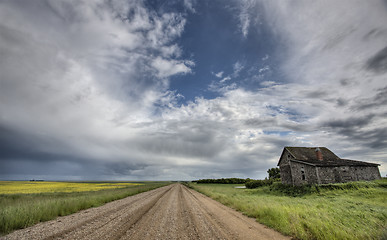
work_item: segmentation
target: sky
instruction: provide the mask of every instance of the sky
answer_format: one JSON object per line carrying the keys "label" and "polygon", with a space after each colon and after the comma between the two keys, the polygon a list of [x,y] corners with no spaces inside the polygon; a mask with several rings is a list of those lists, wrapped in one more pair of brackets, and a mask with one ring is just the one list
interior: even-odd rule
{"label": "sky", "polygon": [[186,180],[233,177],[261,179],[267,177],[267,170],[277,165],[282,150],[285,146],[326,147],[342,158],[378,163],[381,175],[387,176],[387,2],[375,0],[309,1],[195,0],[158,1],[152,0],[2,0],[0,6],[0,180]]}

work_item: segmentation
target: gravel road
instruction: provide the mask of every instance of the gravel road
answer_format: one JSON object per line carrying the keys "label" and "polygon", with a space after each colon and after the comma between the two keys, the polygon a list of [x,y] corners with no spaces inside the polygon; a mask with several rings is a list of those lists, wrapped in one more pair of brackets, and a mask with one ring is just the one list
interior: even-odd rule
{"label": "gravel road", "polygon": [[258,223],[253,219],[248,217],[180,184],[173,184],[167,186],[112,202],[100,207],[88,209],[68,216],[60,217],[54,220],[38,224],[28,228],[16,231],[0,239],[104,239],[230,239],[291,239]]}

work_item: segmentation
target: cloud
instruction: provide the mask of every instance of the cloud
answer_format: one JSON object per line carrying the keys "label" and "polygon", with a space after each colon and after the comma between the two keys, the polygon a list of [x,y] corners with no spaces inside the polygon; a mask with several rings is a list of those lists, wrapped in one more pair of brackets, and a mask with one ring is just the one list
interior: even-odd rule
{"label": "cloud", "polygon": [[[386,86],[384,65],[385,59],[385,42],[387,38],[387,28],[381,23],[387,20],[384,3],[379,1],[373,1],[369,4],[358,2],[344,1],[334,4],[336,9],[332,10],[332,3],[321,1],[312,3],[304,2],[297,4],[284,4],[273,1],[262,4],[265,10],[265,19],[280,42],[282,58],[281,71],[287,76],[287,80],[284,84],[288,86],[288,90],[283,93],[291,97],[292,103],[301,100],[305,106],[299,106],[298,111],[308,117],[306,123],[313,128],[334,138],[341,142],[337,145],[340,151],[348,153],[352,143],[356,142],[361,150],[356,158],[360,158],[370,152],[378,151],[387,146],[384,140],[384,116],[387,112],[381,107],[385,102],[383,95]],[[374,13],[367,21],[363,21],[365,9]],[[382,158],[376,158],[368,161],[382,162]],[[302,101],[307,99],[311,102]],[[295,92],[299,95],[291,94]]]}
{"label": "cloud", "polygon": [[261,73],[266,71],[270,71],[270,67],[268,66],[264,66],[264,67],[259,69],[258,72]]}
{"label": "cloud", "polygon": [[222,71],[220,72],[214,74],[214,75],[219,78],[222,78],[224,72]]}
{"label": "cloud", "polygon": [[366,64],[367,69],[374,71],[378,73],[385,73],[387,70],[387,47],[386,47],[381,50],[374,56],[369,59]]}
{"label": "cloud", "polygon": [[[194,64],[191,60],[179,59],[182,50],[172,41],[180,36],[184,28],[185,20],[181,14],[167,13],[157,14],[146,8],[142,2],[111,1],[107,2],[71,1],[14,1],[0,3],[0,51],[2,56],[0,64],[2,75],[0,82],[0,125],[3,131],[10,133],[1,137],[3,153],[0,158],[3,169],[9,169],[8,177],[19,176],[15,166],[31,160],[36,167],[31,169],[30,175],[40,174],[39,169],[52,164],[50,179],[59,178],[65,172],[54,168],[55,164],[61,162],[65,169],[71,171],[71,165],[78,165],[77,170],[72,178],[94,178],[98,176],[123,177],[117,175],[130,174],[130,170],[139,171],[153,163],[148,153],[137,150],[132,143],[141,130],[137,124],[150,121],[156,109],[155,103],[165,101],[169,77],[176,74],[189,73]],[[121,173],[113,169],[128,169]],[[177,95],[169,98],[171,102]],[[82,171],[88,172],[84,177]]]}
{"label": "cloud", "polygon": [[167,60],[159,57],[155,59],[154,59],[151,64],[152,67],[157,70],[157,76],[161,78],[168,77],[181,73],[190,73],[191,71],[191,66],[194,66],[194,63],[191,61],[185,61]]}
{"label": "cloud", "polygon": [[244,67],[241,62],[237,61],[233,66],[233,71],[234,69],[233,76],[233,77],[237,77],[239,74],[244,68]]}
{"label": "cloud", "polygon": [[249,28],[252,22],[256,22],[258,16],[255,14],[251,14],[256,9],[254,8],[256,5],[256,1],[252,0],[244,0],[240,2],[239,15],[239,26],[241,30],[242,34],[244,38],[247,38],[249,32]]}
{"label": "cloud", "polygon": [[194,7],[195,3],[196,5],[196,0],[184,0],[184,6],[190,11],[194,13],[196,12],[196,11]]}
{"label": "cloud", "polygon": [[[385,139],[386,125],[385,117],[387,113],[385,107],[386,72],[384,68],[387,28],[381,23],[387,21],[384,2],[374,1],[370,4],[345,1],[335,4],[335,10],[331,9],[333,3],[321,1],[311,3],[305,2],[286,4],[276,1],[267,2],[256,1],[251,8],[262,7],[260,19],[269,26],[278,45],[272,59],[281,58],[277,76],[283,76],[281,82],[269,75],[258,75],[270,69],[265,67],[255,68],[257,75],[252,77],[257,79],[262,88],[257,91],[249,90],[238,87],[222,91],[223,95],[217,100],[226,106],[234,104],[251,116],[244,115],[237,110],[232,110],[231,119],[244,121],[246,125],[235,126],[235,135],[240,131],[247,133],[243,139],[257,139],[252,145],[260,143],[270,135],[272,142],[265,144],[279,150],[281,145],[308,146],[327,146],[340,156],[384,164],[381,168],[382,174],[387,171],[384,150],[387,146]],[[260,28],[259,24],[250,22],[257,14],[245,10],[241,15],[241,26],[249,26],[244,29]],[[254,156],[259,159],[258,152],[270,155],[261,144]],[[245,141],[246,146],[239,148],[239,153],[247,153],[250,145]],[[365,10],[375,13],[365,21]],[[247,2],[242,2],[239,7],[244,10]],[[247,103],[254,107],[246,110]],[[238,98],[231,98],[238,94]],[[254,131],[247,126],[254,127]],[[246,30],[243,35],[248,35]],[[279,134],[268,134],[272,132]]]}
{"label": "cloud", "polygon": [[[254,86],[243,87],[237,81],[246,67],[243,61],[233,60],[232,73],[212,73],[219,79],[209,84],[209,90],[219,93],[218,97],[210,99],[199,97],[183,104],[179,103],[184,96],[169,88],[171,76],[194,73],[195,61],[183,58],[183,48],[175,41],[182,36],[187,20],[183,13],[150,10],[143,2],[109,1],[92,2],[86,1],[10,1],[0,3],[0,85],[0,171],[1,178],[13,179],[35,178],[73,180],[87,179],[150,180],[192,179],[215,177],[240,177],[265,178],[267,169],[276,165],[283,146],[326,146],[342,157],[381,163],[385,173],[387,113],[386,109],[385,54],[387,28],[383,24],[387,19],[382,3],[376,2],[368,3],[347,1],[330,3],[324,1],[289,3],[273,1],[243,1],[235,17],[239,19],[242,34],[245,38],[253,28],[258,28],[261,21],[268,26],[278,44],[276,51],[270,54],[270,61],[280,59],[276,67],[261,65],[264,60],[259,55],[253,72],[261,74]],[[194,10],[195,5],[185,0],[185,8]],[[270,71],[279,71],[277,75],[263,74]]]}
{"label": "cloud", "polygon": [[220,80],[220,83],[223,83],[232,79],[231,78],[230,76],[226,76],[228,77],[224,77],[224,78]]}

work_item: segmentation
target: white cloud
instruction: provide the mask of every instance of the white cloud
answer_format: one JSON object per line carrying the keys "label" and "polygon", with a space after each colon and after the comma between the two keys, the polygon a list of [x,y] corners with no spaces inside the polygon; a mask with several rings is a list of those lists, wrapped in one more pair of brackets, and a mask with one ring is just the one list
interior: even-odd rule
{"label": "white cloud", "polygon": [[240,71],[244,69],[244,67],[241,62],[237,61],[233,66],[233,71],[234,69],[233,76],[236,77],[238,76]]}
{"label": "white cloud", "polygon": [[246,38],[247,37],[249,32],[249,28],[251,24],[252,18],[256,17],[258,15],[252,15],[251,12],[256,4],[257,3],[253,0],[244,0],[240,2],[240,8],[239,19],[241,31],[244,38]]}
{"label": "white cloud", "polygon": [[228,77],[224,77],[224,78],[220,80],[220,83],[223,83],[232,79],[231,78],[230,76],[226,76]]}
{"label": "white cloud", "polygon": [[184,0],[184,4],[187,9],[192,12],[195,13],[196,11],[194,7],[195,3],[196,5],[196,0]]}
{"label": "white cloud", "polygon": [[219,78],[222,78],[224,72],[222,71],[220,72],[214,74],[214,75]]}
{"label": "white cloud", "polygon": [[264,87],[267,87],[275,85],[277,83],[274,81],[264,81],[260,82],[260,85]]}
{"label": "white cloud", "polygon": [[258,72],[260,73],[268,71],[270,71],[270,67],[268,66],[264,66],[264,67],[259,69]]}
{"label": "white cloud", "polygon": [[169,77],[176,74],[183,73],[187,73],[191,72],[191,70],[189,66],[193,66],[195,64],[191,61],[183,61],[169,60],[158,57],[158,58],[154,59],[151,64],[158,72],[157,74],[159,78]]}

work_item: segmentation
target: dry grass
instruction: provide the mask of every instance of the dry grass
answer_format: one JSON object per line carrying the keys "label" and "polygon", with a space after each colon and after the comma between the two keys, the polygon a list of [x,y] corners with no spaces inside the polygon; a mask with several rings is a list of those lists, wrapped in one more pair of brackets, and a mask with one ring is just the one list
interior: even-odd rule
{"label": "dry grass", "polygon": [[283,189],[266,186],[255,189],[236,189],[234,185],[208,184],[189,184],[195,189],[226,205],[238,210],[251,217],[256,218],[258,222],[262,223],[283,233],[301,239],[362,239],[387,239],[387,178],[372,182],[364,182],[344,184],[337,184],[328,188],[323,188],[316,192],[310,192],[294,194],[288,192]]}

